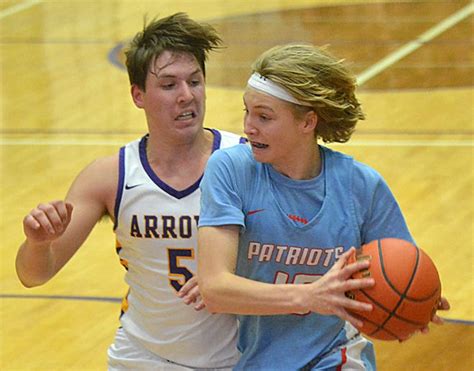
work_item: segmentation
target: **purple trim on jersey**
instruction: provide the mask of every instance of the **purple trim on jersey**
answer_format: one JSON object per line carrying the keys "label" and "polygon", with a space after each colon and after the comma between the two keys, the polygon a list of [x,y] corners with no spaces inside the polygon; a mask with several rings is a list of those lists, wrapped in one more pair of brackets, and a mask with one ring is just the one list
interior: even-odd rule
{"label": "purple trim on jersey", "polygon": [[[191,194],[198,189],[203,176],[203,175],[193,184],[189,187],[183,190],[179,191],[175,189],[168,185],[164,182],[155,174],[150,165],[147,158],[146,150],[146,146],[148,135],[146,135],[140,140],[139,147],[139,153],[141,162],[143,167],[145,171],[153,182],[160,188],[171,196],[180,199],[185,197]],[[213,142],[212,152],[220,148],[221,142],[222,137],[220,132],[214,129],[204,129],[211,131],[214,137]]]}
{"label": "purple trim on jersey", "polygon": [[213,145],[212,152],[220,148],[221,144],[222,137],[220,132],[214,129],[209,129],[205,128],[205,130],[211,131],[213,134],[214,139],[213,141]]}
{"label": "purple trim on jersey", "polygon": [[121,201],[123,192],[125,172],[125,147],[121,147],[119,153],[119,170],[118,185],[115,202],[114,213],[114,226],[113,228],[115,231],[118,225],[118,215]]}

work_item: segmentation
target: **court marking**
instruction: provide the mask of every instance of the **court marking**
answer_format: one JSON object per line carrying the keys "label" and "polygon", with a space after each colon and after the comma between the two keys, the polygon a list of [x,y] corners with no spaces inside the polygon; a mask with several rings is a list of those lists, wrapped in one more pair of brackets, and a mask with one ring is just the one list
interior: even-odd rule
{"label": "court marking", "polygon": [[367,69],[357,76],[358,85],[360,86],[379,74],[400,60],[413,52],[428,42],[432,40],[450,28],[454,26],[466,18],[474,12],[474,2],[471,3],[437,24],[414,40],[406,44],[394,52],[388,55]]}
{"label": "court marking", "polygon": [[[383,147],[474,147],[474,141],[469,139],[463,140],[432,140],[428,139],[424,140],[417,139],[417,140],[404,139],[394,140],[361,140],[353,139],[349,142],[345,143],[331,143],[328,145],[343,146],[360,146]],[[67,139],[56,139],[52,138],[42,139],[18,139],[0,138],[0,146],[123,146],[124,140],[119,140],[83,139],[75,138]]]}
{"label": "court marking", "polygon": [[0,20],[5,18],[11,15],[18,13],[42,2],[42,0],[26,0],[21,3],[15,5],[0,11]]}
{"label": "court marking", "polygon": [[[105,302],[120,303],[122,300],[122,298],[116,297],[87,296],[61,295],[33,295],[11,294],[0,294],[0,299],[17,299],[42,300],[57,300],[86,301]],[[461,319],[457,319],[441,318],[446,322],[455,324],[474,325],[474,321],[467,320]]]}
{"label": "court marking", "polygon": [[112,302],[115,303],[123,301],[121,300],[123,299],[116,297],[89,296],[58,295],[32,295],[10,294],[0,294],[0,298],[13,299],[37,299],[60,300],[86,301]]}

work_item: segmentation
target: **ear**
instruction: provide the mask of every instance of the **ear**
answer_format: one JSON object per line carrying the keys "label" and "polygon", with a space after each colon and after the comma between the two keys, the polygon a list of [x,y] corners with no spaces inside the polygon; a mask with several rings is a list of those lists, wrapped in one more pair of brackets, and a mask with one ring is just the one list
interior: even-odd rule
{"label": "ear", "polygon": [[314,132],[317,126],[318,118],[318,117],[315,111],[311,110],[312,111],[307,112],[305,116],[304,122],[303,129],[306,132]]}
{"label": "ear", "polygon": [[143,108],[144,106],[144,102],[143,100],[144,96],[144,92],[135,84],[134,83],[131,87],[131,93],[132,99],[135,105],[139,108]]}

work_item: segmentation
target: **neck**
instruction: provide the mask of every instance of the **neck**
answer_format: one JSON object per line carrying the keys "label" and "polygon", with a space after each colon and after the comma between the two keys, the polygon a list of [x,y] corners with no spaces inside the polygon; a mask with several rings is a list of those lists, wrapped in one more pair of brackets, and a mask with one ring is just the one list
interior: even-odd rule
{"label": "neck", "polygon": [[282,174],[292,179],[299,180],[306,180],[314,178],[320,174],[322,166],[322,162],[318,145],[313,144],[313,145],[307,147],[307,149],[302,151],[298,151],[297,156],[293,156],[293,159],[288,158],[286,162],[280,165],[276,164],[271,164],[275,169]]}
{"label": "neck", "polygon": [[171,166],[175,166],[174,164],[185,162],[189,162],[194,163],[204,156],[209,155],[212,146],[213,138],[212,132],[206,130],[202,130],[192,137],[179,138],[178,140],[171,138],[167,138],[161,135],[153,135],[150,133],[147,144],[147,156],[150,163],[161,164],[159,165],[168,164]]}

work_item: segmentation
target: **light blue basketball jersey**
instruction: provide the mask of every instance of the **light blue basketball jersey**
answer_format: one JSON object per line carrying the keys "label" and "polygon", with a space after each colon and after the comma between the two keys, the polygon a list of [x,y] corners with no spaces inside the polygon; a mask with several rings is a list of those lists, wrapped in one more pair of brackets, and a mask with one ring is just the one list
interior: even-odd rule
{"label": "light blue basketball jersey", "polygon": [[[216,151],[209,161],[201,186],[202,194],[199,226],[241,225],[241,231],[236,274],[253,280],[270,283],[307,283],[315,280],[328,271],[342,253],[352,246],[358,247],[375,239],[390,237],[403,239],[413,242],[399,207],[387,185],[377,172],[348,156],[321,146],[320,151],[323,164],[321,174],[316,178],[302,181],[292,180],[275,171],[270,165],[256,162],[248,145]],[[347,323],[335,316],[327,316],[311,313],[306,315],[255,316],[240,316],[239,345],[242,355],[236,370],[296,370],[319,358],[331,353],[333,349],[344,344],[353,334]],[[371,346],[361,352],[361,357],[366,363],[368,369],[376,368]]]}

